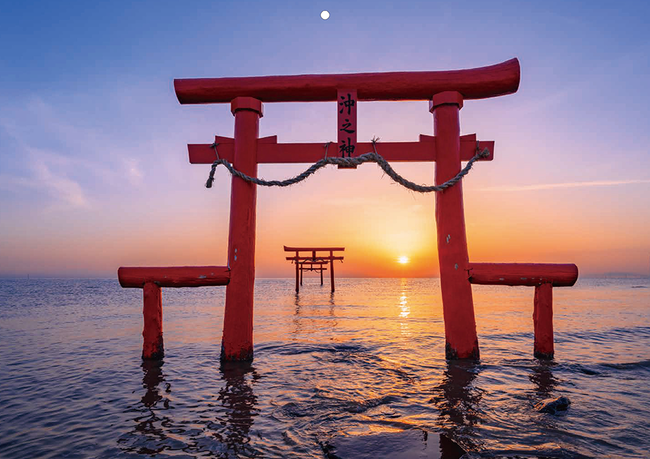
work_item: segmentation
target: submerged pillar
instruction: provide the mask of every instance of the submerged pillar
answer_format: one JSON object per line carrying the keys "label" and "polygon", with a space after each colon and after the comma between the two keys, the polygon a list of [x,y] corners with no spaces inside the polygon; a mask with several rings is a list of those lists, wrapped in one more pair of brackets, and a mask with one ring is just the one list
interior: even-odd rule
{"label": "submerged pillar", "polygon": [[[454,185],[436,194],[436,205],[435,212],[437,228],[437,242],[440,270],[440,278],[446,341],[446,359],[479,359],[479,351],[474,312],[471,285],[467,277],[468,253],[465,226],[462,189],[462,180]],[[463,98],[460,93],[452,91],[435,94],[430,103],[430,110],[433,114],[436,151],[435,184],[439,185],[452,178],[461,171],[460,150],[460,134],[459,111],[463,104]]]}
{"label": "submerged pillar", "polygon": [[299,293],[300,279],[300,270],[299,265],[297,260],[296,263],[296,280],[295,289],[296,293]]}
{"label": "submerged pillar", "polygon": [[552,283],[543,283],[535,286],[533,319],[534,321],[534,357],[541,359],[552,359],[554,355],[553,318]]}
{"label": "submerged pillar", "polygon": [[143,334],[143,346],[142,359],[160,359],[164,357],[164,351],[162,329],[162,299],[161,288],[153,282],[145,282],[143,286],[143,309],[144,323]]}
{"label": "submerged pillar", "polygon": [[[221,360],[253,360],[253,320],[255,265],[256,201],[256,185],[233,175],[231,187],[230,221],[228,247],[228,265],[231,271],[231,277],[226,292],[224,324],[221,353]],[[238,170],[252,177],[257,177],[257,142],[259,131],[259,119],[263,114],[262,101],[249,97],[238,97],[231,101],[231,110],[235,118],[234,153],[233,166]]]}
{"label": "submerged pillar", "polygon": [[333,253],[334,252],[330,251],[330,274],[331,288],[331,292],[334,293],[335,291],[334,271],[334,266]]}

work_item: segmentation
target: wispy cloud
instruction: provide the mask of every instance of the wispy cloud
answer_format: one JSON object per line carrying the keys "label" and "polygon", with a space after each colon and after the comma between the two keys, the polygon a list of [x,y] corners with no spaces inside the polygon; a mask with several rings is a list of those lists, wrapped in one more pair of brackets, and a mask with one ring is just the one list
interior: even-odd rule
{"label": "wispy cloud", "polygon": [[63,175],[57,175],[43,162],[35,162],[32,167],[35,173],[35,177],[37,184],[41,185],[48,190],[50,195],[58,201],[72,207],[79,208],[89,208],[90,206],[85,194],[79,183]]}
{"label": "wispy cloud", "polygon": [[102,198],[100,189],[123,187],[125,183],[140,187],[144,174],[137,154],[141,147],[137,143],[130,149],[125,149],[107,133],[84,121],[69,115],[63,110],[49,104],[38,97],[33,97],[12,112],[12,116],[0,116],[0,129],[14,142],[10,149],[0,150],[0,155],[14,158],[12,174],[0,174],[0,188],[17,193],[30,189],[47,196],[50,203],[43,203],[50,210],[70,208],[85,209],[92,208],[91,203]]}
{"label": "wispy cloud", "polygon": [[480,188],[478,191],[497,191],[501,192],[524,191],[551,190],[555,189],[576,188],[594,187],[615,186],[641,184],[650,184],[650,179],[642,179],[640,180],[629,180],[607,181],[595,181],[573,182],[542,184],[511,186],[501,186]]}
{"label": "wispy cloud", "polygon": [[90,208],[90,204],[85,192],[78,182],[68,177],[62,165],[68,166],[70,160],[55,154],[26,147],[29,173],[29,177],[21,176],[12,176],[5,174],[0,175],[0,188],[14,192],[19,192],[25,189],[35,190],[46,193],[56,203],[49,209],[60,208]]}

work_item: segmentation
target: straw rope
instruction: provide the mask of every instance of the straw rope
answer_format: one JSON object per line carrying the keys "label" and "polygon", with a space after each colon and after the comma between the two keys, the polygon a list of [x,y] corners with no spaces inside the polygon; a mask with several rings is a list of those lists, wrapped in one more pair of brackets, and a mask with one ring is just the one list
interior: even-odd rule
{"label": "straw rope", "polygon": [[235,169],[229,161],[219,158],[216,143],[211,146],[215,149],[218,159],[212,163],[210,174],[205,186],[210,189],[214,181],[214,176],[216,169],[219,165],[224,165],[232,175],[257,185],[270,187],[274,186],[281,187],[290,186],[303,181],[320,169],[329,164],[333,164],[341,166],[357,166],[369,162],[374,162],[393,180],[406,188],[420,193],[439,192],[454,185],[467,175],[476,161],[490,154],[487,148],[480,152],[478,141],[475,155],[468,161],[466,165],[456,176],[440,185],[420,185],[406,179],[396,172],[384,158],[377,153],[377,146],[378,138],[372,138],[373,151],[356,157],[328,157],[327,152],[331,141],[324,145],[325,151],[325,157],[315,163],[303,172],[293,177],[283,180],[266,180],[249,176]]}

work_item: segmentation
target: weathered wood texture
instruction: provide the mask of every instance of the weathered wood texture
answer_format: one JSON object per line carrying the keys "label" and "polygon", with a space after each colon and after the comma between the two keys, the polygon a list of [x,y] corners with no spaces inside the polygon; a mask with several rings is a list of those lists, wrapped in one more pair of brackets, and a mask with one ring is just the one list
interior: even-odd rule
{"label": "weathered wood texture", "polygon": [[553,317],[552,285],[548,283],[544,283],[535,286],[533,319],[534,323],[534,357],[542,359],[551,359],[554,355]]}
{"label": "weathered wood texture", "polygon": [[162,309],[162,293],[160,287],[152,282],[146,282],[143,286],[143,315],[144,321],[143,334],[143,346],[142,359],[160,359],[164,356],[163,333],[162,328],[163,324]]}
{"label": "weathered wood texture", "polygon": [[121,286],[125,288],[143,288],[146,282],[153,283],[160,287],[191,287],[227,285],[230,281],[230,271],[227,267],[221,266],[203,266],[199,267],[122,267],[118,269],[118,278]]}
{"label": "weathered wood texture", "polygon": [[338,88],[356,88],[359,101],[428,100],[435,94],[446,91],[458,91],[466,100],[494,97],[513,93],[518,90],[520,79],[520,62],[515,58],[496,65],[478,68],[461,70],[344,74],[243,77],[184,79],[174,79],[175,91],[180,104],[230,103],[233,99],[243,96],[253,97],[265,102],[321,102],[336,101]]}
{"label": "weathered wood texture", "polygon": [[467,270],[469,279],[472,284],[495,285],[524,286],[535,286],[548,283],[554,287],[562,287],[573,286],[577,280],[578,276],[578,267],[574,264],[547,264],[525,263],[470,263]]}
{"label": "weathered wood texture", "polygon": [[[231,281],[227,286],[224,317],[224,328],[222,340],[221,359],[226,361],[253,360],[253,326],[256,224],[256,205],[257,187],[253,184],[234,176],[231,183],[230,222],[228,245],[228,260],[232,275]],[[252,177],[257,177],[257,150],[259,130],[259,119],[262,113],[261,102],[248,98],[238,98],[233,100],[231,108],[235,117],[235,138],[233,164],[236,169]]]}

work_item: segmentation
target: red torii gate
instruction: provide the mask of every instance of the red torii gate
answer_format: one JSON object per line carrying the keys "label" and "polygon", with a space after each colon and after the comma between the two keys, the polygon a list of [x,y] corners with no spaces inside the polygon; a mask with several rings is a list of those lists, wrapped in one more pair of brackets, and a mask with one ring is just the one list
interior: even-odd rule
{"label": "red torii gate", "polygon": [[[263,102],[299,102],[338,101],[348,112],[339,111],[339,147],[343,155],[356,156],[360,150],[371,151],[372,143],[356,143],[356,110],[349,111],[359,101],[430,100],[429,109],[433,115],[434,137],[420,135],[419,142],[381,142],[379,152],[387,161],[436,161],[435,181],[438,185],[454,177],[461,170],[461,162],[470,160],[478,150],[488,149],[490,154],[480,160],[493,160],[494,141],[477,142],[475,135],[460,136],[459,112],[465,100],[494,97],[517,92],[520,79],[520,68],[517,58],[489,67],[453,71],[281,76],[235,78],[183,79],[173,81],[180,104],[230,103],[235,122],[235,139],[216,136],[220,158],[229,160],[238,171],[257,178],[257,165],[272,163],[307,163],[319,161],[324,155],[323,143],[278,144],[276,136],[259,139],[259,120],[263,115]],[[436,194],[436,222],[447,358],[479,358],[479,351],[472,297],[471,284],[520,285],[535,286],[534,316],[535,336],[534,352],[537,357],[553,357],[552,304],[552,287],[573,285],[579,276],[576,265],[470,263],[467,248],[461,182]],[[227,266],[162,268],[119,268],[118,276],[123,287],[143,288],[145,316],[143,358],[157,358],[163,356],[161,287],[227,285],[221,359],[226,360],[250,360],[253,356],[253,299],[255,272],[256,185],[234,176],[232,180]],[[214,144],[188,145],[191,164],[212,164],[217,158]]]}
{"label": "red torii gate", "polygon": [[[290,247],[284,246],[284,252],[295,252],[294,257],[286,257],[286,260],[292,261],[296,266],[296,284],[295,289],[297,294],[299,291],[299,287],[302,283],[303,270],[315,270],[320,272],[321,282],[323,286],[323,271],[327,269],[325,265],[330,264],[330,274],[331,292],[335,292],[334,271],[334,261],[338,260],[342,262],[344,258],[343,256],[335,256],[333,252],[340,251],[345,251],[344,247]],[[329,255],[318,255],[318,252],[329,252]],[[300,252],[309,252],[311,255],[300,255]],[[304,266],[308,264],[311,265],[309,269]],[[313,265],[317,265],[314,269]]]}

